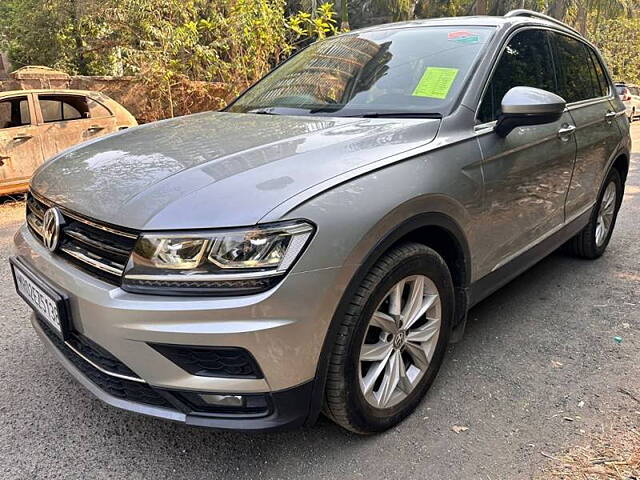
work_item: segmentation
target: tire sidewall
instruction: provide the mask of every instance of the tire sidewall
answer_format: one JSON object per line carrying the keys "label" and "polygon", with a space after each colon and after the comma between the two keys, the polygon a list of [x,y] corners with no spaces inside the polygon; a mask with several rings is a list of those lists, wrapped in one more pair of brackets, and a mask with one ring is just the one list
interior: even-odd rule
{"label": "tire sidewall", "polygon": [[[434,251],[432,255],[425,253],[415,254],[393,267],[375,287],[373,294],[368,298],[360,314],[348,347],[347,362],[345,370],[347,388],[347,402],[354,407],[352,411],[355,423],[370,431],[382,431],[397,423],[413,411],[434,381],[445,354],[454,313],[454,297],[451,277],[444,261]],[[372,315],[389,290],[403,278],[420,273],[430,278],[438,289],[441,302],[441,331],[433,357],[428,369],[418,385],[403,401],[387,409],[378,409],[369,404],[362,393],[359,382],[359,359],[362,342]]]}

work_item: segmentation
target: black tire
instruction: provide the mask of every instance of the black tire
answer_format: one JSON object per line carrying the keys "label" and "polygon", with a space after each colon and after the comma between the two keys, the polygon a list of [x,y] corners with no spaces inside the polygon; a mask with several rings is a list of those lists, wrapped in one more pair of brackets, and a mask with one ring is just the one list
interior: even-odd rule
{"label": "black tire", "polygon": [[[588,224],[574,237],[567,243],[568,251],[572,254],[578,257],[588,259],[594,259],[599,258],[603,254],[607,247],[614,229],[623,194],[623,183],[620,175],[617,169],[613,168],[608,175],[602,186],[596,203],[594,207]],[[614,213],[609,230],[602,244],[598,246],[596,242],[596,236],[597,220],[601,203],[607,186],[610,182],[614,182],[616,186],[616,196]]]}
{"label": "black tire", "polygon": [[[421,244],[407,243],[390,250],[373,266],[352,298],[342,322],[329,359],[329,365],[323,410],[328,417],[346,429],[361,434],[370,434],[387,430],[400,422],[416,408],[433,382],[441,365],[447,346],[454,314],[454,291],[450,273],[444,260],[437,252]],[[359,378],[359,358],[361,345],[371,316],[391,287],[404,278],[416,274],[425,275],[435,283],[441,300],[441,329],[432,359],[422,378],[409,395],[398,404],[386,409],[375,408],[366,401],[360,387]]]}

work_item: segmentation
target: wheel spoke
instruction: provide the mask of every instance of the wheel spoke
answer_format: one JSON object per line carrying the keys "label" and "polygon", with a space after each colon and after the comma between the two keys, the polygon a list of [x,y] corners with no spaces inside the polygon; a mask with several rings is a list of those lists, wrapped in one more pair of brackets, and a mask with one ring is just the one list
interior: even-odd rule
{"label": "wheel spoke", "polygon": [[361,361],[381,361],[386,358],[393,347],[391,343],[385,342],[381,342],[374,344],[364,344],[361,349],[360,358]]}
{"label": "wheel spoke", "polygon": [[409,330],[416,322],[422,318],[427,314],[428,310],[435,306],[439,296],[436,294],[422,298],[422,303],[419,309],[414,313],[412,317],[406,319],[404,327]]}
{"label": "wheel spoke", "polygon": [[397,327],[396,323],[392,317],[386,314],[379,311],[375,311],[373,315],[371,321],[371,325],[375,326],[381,329],[386,332],[393,334],[397,333]]}
{"label": "wheel spoke", "polygon": [[426,370],[429,364],[429,359],[428,361],[427,355],[422,346],[416,343],[407,340],[406,349],[409,354],[412,358],[416,366],[422,370]]}
{"label": "wheel spoke", "polygon": [[408,328],[408,324],[418,313],[423,305],[424,289],[424,277],[419,276],[411,282],[411,285],[408,299],[402,312],[403,324],[403,328]]}
{"label": "wheel spoke", "polygon": [[602,238],[603,226],[601,222],[598,222],[595,233],[596,241],[597,244],[601,244]]}
{"label": "wheel spoke", "polygon": [[386,356],[380,361],[372,365],[366,375],[362,380],[362,389],[364,394],[367,395],[371,392],[377,380],[382,372],[384,371],[390,357],[391,349]]}
{"label": "wheel spoke", "polygon": [[407,336],[407,340],[412,342],[421,343],[425,342],[430,341],[435,334],[439,332],[440,328],[440,319],[436,319],[430,321],[426,324],[420,328],[408,331]]}
{"label": "wheel spoke", "polygon": [[403,359],[401,354],[399,352],[398,356],[399,360],[399,382],[398,387],[406,394],[410,394],[413,388],[413,384],[407,374],[406,370],[406,366]]}
{"label": "wheel spoke", "polygon": [[405,280],[400,281],[392,290],[389,297],[389,312],[391,316],[396,318],[400,316],[402,312],[402,295],[404,288]]}
{"label": "wheel spoke", "polygon": [[399,352],[394,352],[391,356],[387,364],[377,397],[379,407],[384,408],[388,405],[400,381],[400,364],[401,360]]}
{"label": "wheel spoke", "polygon": [[610,184],[610,185],[607,189],[606,195],[605,196],[605,200],[603,203],[603,209],[606,210],[613,206],[615,198],[615,185],[613,188],[610,186],[614,184]]}

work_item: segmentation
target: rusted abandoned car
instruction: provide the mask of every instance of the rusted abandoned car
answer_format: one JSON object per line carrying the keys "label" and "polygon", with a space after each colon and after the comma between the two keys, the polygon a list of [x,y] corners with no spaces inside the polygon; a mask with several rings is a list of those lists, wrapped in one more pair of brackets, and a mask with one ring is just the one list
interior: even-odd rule
{"label": "rusted abandoned car", "polygon": [[27,189],[29,180],[35,169],[47,159],[63,150],[79,143],[123,129],[137,125],[135,118],[122,106],[104,94],[96,92],[69,90],[20,90],[18,91],[0,92],[0,195],[23,192]]}

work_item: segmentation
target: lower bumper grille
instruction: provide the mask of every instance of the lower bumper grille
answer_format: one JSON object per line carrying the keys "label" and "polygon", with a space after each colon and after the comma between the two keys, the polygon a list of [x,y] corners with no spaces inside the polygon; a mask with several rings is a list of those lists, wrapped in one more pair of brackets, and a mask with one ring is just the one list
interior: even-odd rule
{"label": "lower bumper grille", "polygon": [[[113,396],[124,400],[156,406],[162,407],[173,408],[171,404],[161,396],[151,387],[147,384],[125,379],[114,377],[103,372],[86,361],[82,358],[57,336],[46,323],[37,317],[38,324],[47,337],[62,354],[87,378],[98,387],[107,393]],[[88,350],[85,344],[85,352]],[[118,362],[113,356],[111,358]]]}

